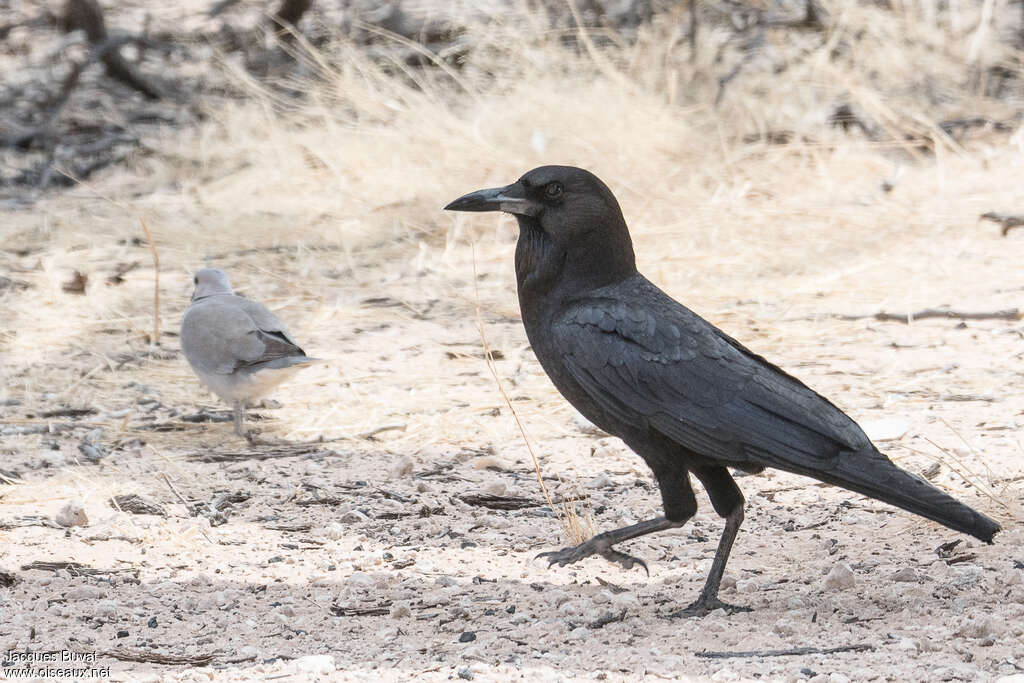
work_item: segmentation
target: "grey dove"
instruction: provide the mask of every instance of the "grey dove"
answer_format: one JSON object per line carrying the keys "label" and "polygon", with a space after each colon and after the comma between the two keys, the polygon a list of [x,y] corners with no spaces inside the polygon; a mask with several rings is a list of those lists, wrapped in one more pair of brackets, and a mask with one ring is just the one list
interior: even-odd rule
{"label": "grey dove", "polygon": [[180,340],[183,353],[194,371],[206,386],[233,407],[235,433],[241,435],[245,405],[265,396],[300,369],[320,360],[308,357],[289,334],[282,322],[261,303],[235,295],[226,273],[219,268],[206,268],[197,272],[194,278],[195,289],[181,325]]}

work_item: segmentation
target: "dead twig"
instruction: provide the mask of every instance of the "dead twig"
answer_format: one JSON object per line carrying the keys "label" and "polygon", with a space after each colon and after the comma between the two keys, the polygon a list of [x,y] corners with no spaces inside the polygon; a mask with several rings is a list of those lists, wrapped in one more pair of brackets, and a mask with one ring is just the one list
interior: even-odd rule
{"label": "dead twig", "polygon": [[307,455],[328,456],[340,454],[332,450],[320,450],[316,444],[299,444],[295,445],[279,445],[273,448],[261,450],[237,451],[197,451],[186,456],[189,460],[208,463],[247,460],[260,460]]}
{"label": "dead twig", "polygon": [[384,604],[386,605],[369,607],[352,607],[336,605],[332,605],[329,609],[334,616],[344,617],[359,616],[381,616],[389,614],[390,610],[389,603]]}
{"label": "dead twig", "polygon": [[36,570],[56,572],[62,570],[66,570],[73,576],[91,576],[107,574],[121,573],[130,571],[132,570],[127,568],[121,569],[97,569],[78,562],[68,561],[35,561],[21,567],[22,571]]}
{"label": "dead twig", "polygon": [[987,212],[980,215],[979,220],[983,219],[998,223],[1002,225],[1001,234],[1005,237],[1011,229],[1018,227],[1024,226],[1024,215],[1012,214],[1004,214],[996,212]]}
{"label": "dead twig", "polygon": [[624,609],[617,613],[608,612],[589,624],[587,627],[593,630],[600,629],[609,624],[624,621],[627,613],[628,612]]}
{"label": "dead twig", "polygon": [[388,431],[405,431],[407,424],[405,423],[393,423],[389,424],[385,424],[355,435],[356,439],[370,440],[379,434]]}
{"label": "dead twig", "polygon": [[466,494],[458,497],[461,501],[469,505],[498,510],[515,510],[529,508],[541,507],[547,504],[553,508],[558,501],[553,501],[549,498],[547,502],[514,496],[504,496],[484,494]]}
{"label": "dead twig", "polygon": [[[110,41],[102,10],[96,0],[68,0],[63,19],[64,29],[69,32],[79,29],[84,30],[90,42],[95,46],[99,47]],[[105,46],[100,58],[106,66],[107,72],[111,77],[140,92],[150,99],[160,99],[163,95],[160,89],[137,72],[121,55],[117,46]]]}
{"label": "dead twig", "polygon": [[870,644],[863,643],[829,648],[804,647],[780,650],[740,651],[701,651],[693,653],[698,657],[712,659],[739,658],[776,657],[783,656],[799,656],[813,654],[831,654],[845,652],[860,652],[871,651],[876,648]]}
{"label": "dead twig", "polygon": [[134,514],[144,514],[155,515],[166,517],[167,513],[163,507],[156,503],[147,500],[136,494],[127,494],[112,497],[109,502],[111,506],[118,510]]}
{"label": "dead twig", "polygon": [[192,655],[173,655],[156,652],[137,650],[118,649],[120,650],[106,650],[103,655],[123,661],[169,665],[176,666],[180,665],[195,666],[203,666],[210,663],[214,658],[212,654]]}
{"label": "dead twig", "polygon": [[989,319],[1010,320],[1020,320],[1022,316],[1018,308],[984,312],[962,311],[947,309],[925,309],[911,313],[890,313],[882,311],[873,314],[855,315],[834,315],[837,319],[848,320],[873,319],[886,322],[899,322],[907,324],[914,320],[934,318],[969,320],[985,320]]}

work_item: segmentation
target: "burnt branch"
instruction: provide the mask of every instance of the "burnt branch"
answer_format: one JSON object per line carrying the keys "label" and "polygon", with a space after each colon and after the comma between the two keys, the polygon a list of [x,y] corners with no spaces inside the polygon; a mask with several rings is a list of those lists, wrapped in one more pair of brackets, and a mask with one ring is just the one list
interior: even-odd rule
{"label": "burnt branch", "polygon": [[68,0],[62,20],[62,27],[67,32],[78,30],[84,31],[90,43],[94,45],[94,52],[101,46],[105,47],[99,57],[106,67],[107,75],[140,92],[149,99],[160,99],[163,95],[161,89],[144,77],[126,61],[119,51],[120,45],[108,45],[111,39],[107,30],[102,11],[96,0]]}

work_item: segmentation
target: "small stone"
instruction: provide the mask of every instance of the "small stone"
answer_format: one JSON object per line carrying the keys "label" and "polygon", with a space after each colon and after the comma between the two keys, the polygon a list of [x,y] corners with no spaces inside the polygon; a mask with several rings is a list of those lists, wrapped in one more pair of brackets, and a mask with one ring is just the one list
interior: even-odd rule
{"label": "small stone", "polygon": [[494,481],[485,485],[483,490],[487,495],[496,496],[507,496],[508,488],[504,481]]}
{"label": "small stone", "polygon": [[781,618],[774,623],[773,627],[773,631],[780,636],[787,636],[792,635],[795,631],[792,622],[789,618]]}
{"label": "small stone", "polygon": [[759,587],[756,579],[743,579],[736,582],[735,588],[738,593],[752,593],[757,591]]}
{"label": "small stone", "polygon": [[89,519],[81,503],[77,501],[71,501],[64,506],[55,517],[56,524],[67,528],[75,526],[89,526]]}
{"label": "small stone", "polygon": [[490,456],[482,456],[473,460],[472,465],[473,468],[479,470],[501,470],[505,469],[497,458]]}
{"label": "small stone", "polygon": [[917,583],[921,578],[913,568],[909,567],[904,567],[893,574],[891,578],[894,582],[909,583]]}
{"label": "small stone", "polygon": [[258,656],[259,652],[257,647],[250,645],[241,647],[238,651],[238,656],[248,659],[254,659]]}
{"label": "small stone", "polygon": [[612,486],[613,483],[606,473],[601,473],[589,480],[585,485],[587,489],[603,489]]}
{"label": "small stone", "polygon": [[583,626],[578,627],[573,629],[568,633],[568,640],[574,640],[581,641],[587,639],[589,636],[589,629]]}
{"label": "small stone", "polygon": [[203,573],[198,573],[192,577],[189,582],[191,586],[196,587],[201,587],[210,585],[212,581],[209,576]]}
{"label": "small stone", "polygon": [[901,638],[897,644],[898,649],[913,654],[919,653],[920,649],[920,645],[918,641],[910,638]]}
{"label": "small stone", "polygon": [[475,633],[476,632],[468,631],[462,633],[459,637],[458,642],[462,643],[466,643],[470,642],[475,641],[477,637]]}
{"label": "small stone", "polygon": [[93,615],[95,619],[101,622],[109,622],[115,620],[117,616],[119,606],[117,602],[112,600],[101,600],[96,605]]}
{"label": "small stone", "polygon": [[411,616],[411,609],[407,604],[401,603],[397,603],[392,608],[390,612],[390,617],[396,619],[406,618]]}
{"label": "small stone", "polygon": [[96,587],[82,585],[84,586],[77,586],[68,590],[63,596],[68,600],[90,600],[105,597],[105,592]]}
{"label": "small stone", "polygon": [[361,571],[355,571],[347,577],[346,582],[350,587],[365,589],[371,588],[376,585],[376,581],[373,577],[366,573]]}
{"label": "small stone", "polygon": [[345,530],[343,526],[337,522],[331,522],[326,527],[324,532],[326,537],[332,540],[339,540],[345,536]]}
{"label": "small stone", "polygon": [[41,467],[58,468],[64,466],[66,463],[66,458],[60,450],[48,450],[40,453],[39,459]]}
{"label": "small stone", "polygon": [[829,676],[829,683],[850,683],[850,678],[844,674],[837,672],[832,672]]}
{"label": "small stone", "polygon": [[853,587],[856,583],[855,575],[849,565],[845,563],[836,563],[829,572],[825,579],[824,583],[826,588],[832,590],[845,590]]}
{"label": "small stone", "polygon": [[343,515],[340,520],[342,523],[351,524],[363,523],[369,520],[368,516],[357,510],[351,510]]}
{"label": "small stone", "polygon": [[586,434],[603,434],[604,432],[591,422],[580,414],[576,413],[573,417],[573,422],[578,430]]}
{"label": "small stone", "polygon": [[456,586],[458,583],[457,579],[449,576],[439,576],[434,580],[435,585],[438,585],[444,587]]}
{"label": "small stone", "polygon": [[410,476],[413,471],[415,463],[411,457],[407,455],[403,455],[395,460],[390,467],[389,474],[391,478],[404,478]]}
{"label": "small stone", "polygon": [[313,673],[327,674],[335,671],[336,667],[334,659],[332,655],[308,655],[294,660],[295,666],[301,671]]}
{"label": "small stone", "polygon": [[147,625],[148,628],[156,628],[158,625],[158,621],[156,616],[153,616],[148,620]]}
{"label": "small stone", "polygon": [[720,590],[736,590],[737,585],[738,581],[735,575],[728,574],[723,574],[720,584]]}
{"label": "small stone", "polygon": [[881,418],[873,420],[861,420],[859,424],[872,442],[897,440],[903,437],[910,428],[909,422],[901,418]]}
{"label": "small stone", "polygon": [[465,680],[474,680],[474,674],[468,666],[462,666],[458,671],[458,678]]}

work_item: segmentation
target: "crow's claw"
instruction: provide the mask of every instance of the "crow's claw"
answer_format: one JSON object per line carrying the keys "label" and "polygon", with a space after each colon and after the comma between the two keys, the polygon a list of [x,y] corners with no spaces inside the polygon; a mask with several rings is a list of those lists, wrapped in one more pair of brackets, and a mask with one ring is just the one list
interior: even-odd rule
{"label": "crow's claw", "polygon": [[649,576],[649,570],[644,560],[616,550],[604,543],[591,539],[576,546],[563,548],[557,551],[549,551],[538,554],[534,559],[547,558],[549,567],[556,565],[567,566],[592,555],[600,555],[609,561],[619,565],[627,570],[639,565]]}
{"label": "crow's claw", "polygon": [[706,598],[702,596],[687,607],[669,614],[668,618],[680,618],[703,617],[718,609],[724,609],[727,613],[732,614],[739,612],[749,612],[753,611],[750,607],[733,605],[723,602],[716,597],[710,598]]}

